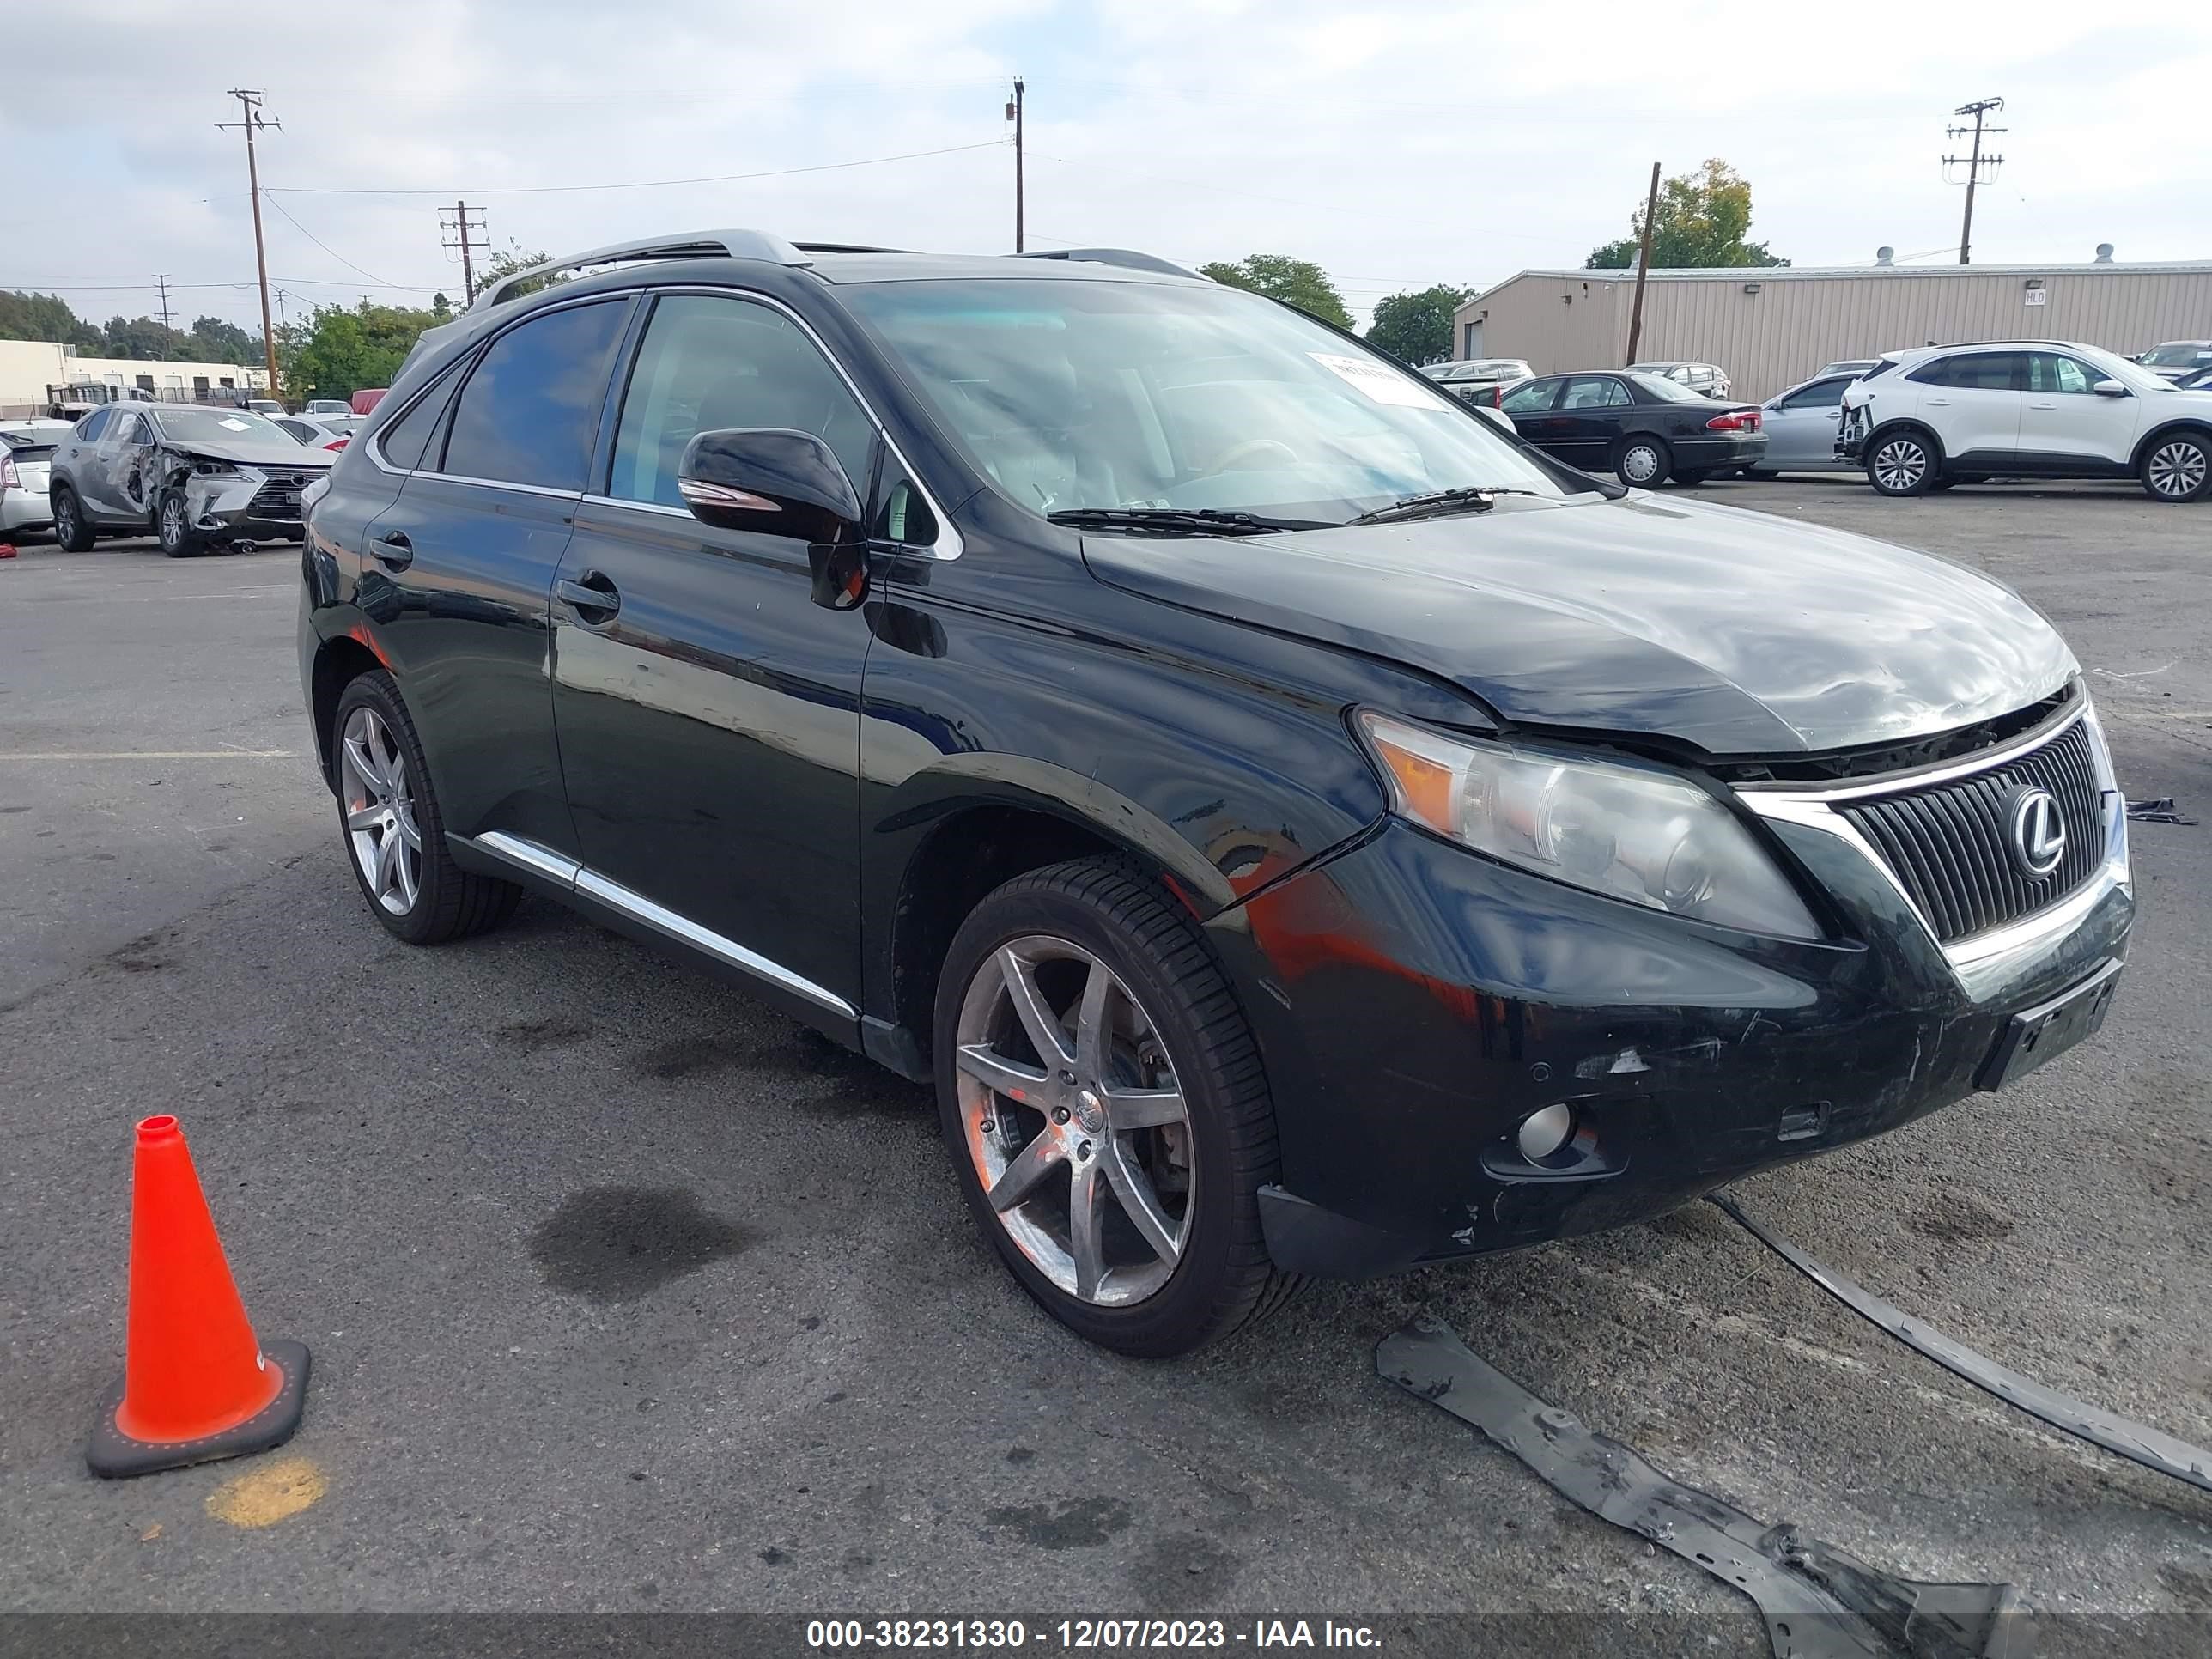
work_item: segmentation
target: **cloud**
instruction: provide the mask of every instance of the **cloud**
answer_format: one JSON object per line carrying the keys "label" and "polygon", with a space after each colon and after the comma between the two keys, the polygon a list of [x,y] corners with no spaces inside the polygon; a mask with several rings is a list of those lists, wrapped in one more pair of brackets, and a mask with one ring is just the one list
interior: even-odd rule
{"label": "cloud", "polygon": [[1319,259],[1362,312],[1394,288],[1493,282],[1525,265],[1571,264],[1624,228],[1653,158],[1676,172],[1719,155],[1753,181],[1757,235],[1799,264],[1866,262],[1883,242],[1911,255],[1955,242],[1960,193],[1942,177],[1948,111],[1968,98],[2002,93],[2006,169],[1977,204],[1978,258],[2079,260],[2107,240],[2127,258],[2202,257],[2212,172],[2185,89],[2212,80],[2212,22],[2177,13],[2151,34],[2047,0],[1831,11],[1678,0],[1655,29],[1648,5],[1587,0],[1571,9],[1389,0],[1357,9],[1307,0],[632,0],[626,5],[406,0],[349,9],[82,0],[9,19],[10,57],[41,66],[31,94],[0,105],[0,143],[41,161],[39,185],[0,205],[0,286],[64,286],[82,313],[149,309],[141,285],[166,271],[186,308],[254,321],[250,220],[230,86],[258,86],[283,127],[262,143],[270,263],[292,305],[357,297],[373,273],[388,299],[459,289],[458,260],[439,246],[438,208],[465,194],[488,214],[494,244],[565,251],[665,229],[753,223],[796,237],[992,251],[1011,242],[1012,156],[1003,146],[783,178],[599,191],[510,194],[527,187],[719,176],[996,143],[1008,76],[1029,79],[1028,224],[1035,240],[1137,245],[1189,263],[1267,250]]}

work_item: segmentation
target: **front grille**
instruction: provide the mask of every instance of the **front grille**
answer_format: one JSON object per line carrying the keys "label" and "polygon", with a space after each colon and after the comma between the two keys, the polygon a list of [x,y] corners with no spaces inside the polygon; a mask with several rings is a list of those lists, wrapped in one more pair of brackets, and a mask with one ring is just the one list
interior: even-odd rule
{"label": "front grille", "polygon": [[[2104,857],[2103,814],[2091,732],[2086,720],[2077,720],[2057,737],[1986,772],[1882,797],[1838,803],[1835,809],[1866,837],[1946,944],[2018,920],[2065,896],[2092,876]],[[2057,796],[2066,840],[2058,864],[2047,876],[2033,878],[2015,861],[2009,813],[2017,787],[2039,784]]]}
{"label": "front grille", "polygon": [[314,475],[301,473],[273,474],[255,494],[249,507],[250,516],[262,519],[297,520],[301,517],[301,495],[304,487]]}

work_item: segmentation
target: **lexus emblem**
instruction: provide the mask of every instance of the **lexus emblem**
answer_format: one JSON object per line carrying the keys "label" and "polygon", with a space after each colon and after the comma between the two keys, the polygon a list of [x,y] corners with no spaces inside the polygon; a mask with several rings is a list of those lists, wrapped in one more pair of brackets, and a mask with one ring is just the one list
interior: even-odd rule
{"label": "lexus emblem", "polygon": [[2039,786],[2024,788],[2014,797],[2010,817],[2011,852],[2016,863],[2031,878],[2042,878],[2054,872],[2063,858],[2068,840],[2059,802],[2051,791]]}

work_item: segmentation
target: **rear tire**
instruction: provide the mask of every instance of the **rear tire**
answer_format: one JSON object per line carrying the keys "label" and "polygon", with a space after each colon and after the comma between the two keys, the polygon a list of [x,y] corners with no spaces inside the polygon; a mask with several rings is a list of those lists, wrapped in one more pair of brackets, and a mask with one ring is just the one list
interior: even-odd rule
{"label": "rear tire", "polygon": [[[1263,1242],[1256,1194],[1278,1174],[1277,1134],[1267,1084],[1249,1025],[1202,936],[1154,884],[1124,862],[1102,857],[1052,866],[1008,881],[975,906],[956,935],[939,978],[934,1024],[935,1071],[942,1128],[972,1213],[1009,1272],[1047,1312],[1084,1339],[1127,1355],[1159,1358],[1190,1352],[1277,1309],[1304,1281],[1276,1271]],[[1078,1201],[1096,1218],[1078,1245]]]}
{"label": "rear tire", "polygon": [[156,510],[156,533],[163,552],[171,558],[191,557],[206,550],[204,538],[191,527],[188,508],[182,491],[173,489],[163,493]]}
{"label": "rear tire", "polygon": [[64,483],[52,489],[50,504],[53,515],[53,535],[63,550],[76,553],[89,552],[94,544],[95,538],[81,504],[73,489]]}
{"label": "rear tire", "polygon": [[340,825],[355,877],[372,912],[392,935],[410,944],[430,946],[489,930],[510,917],[522,894],[515,884],[463,869],[453,860],[446,845],[441,816],[412,720],[391,675],[378,669],[356,677],[341,692],[332,720],[330,744]]}
{"label": "rear tire", "polygon": [[2195,430],[2159,434],[2145,453],[2138,471],[2139,481],[2154,501],[2180,505],[2203,499],[2212,488],[2212,435]]}
{"label": "rear tire", "polygon": [[1931,439],[1917,428],[1900,428],[1877,434],[1869,444],[1866,470],[1869,483],[1880,495],[1894,497],[1917,496],[1926,493],[1940,475],[1941,458]]}
{"label": "rear tire", "polygon": [[1656,437],[1639,435],[1625,438],[1617,447],[1613,458],[1613,470],[1622,483],[1630,487],[1656,489],[1664,483],[1673,465],[1671,452],[1663,440]]}

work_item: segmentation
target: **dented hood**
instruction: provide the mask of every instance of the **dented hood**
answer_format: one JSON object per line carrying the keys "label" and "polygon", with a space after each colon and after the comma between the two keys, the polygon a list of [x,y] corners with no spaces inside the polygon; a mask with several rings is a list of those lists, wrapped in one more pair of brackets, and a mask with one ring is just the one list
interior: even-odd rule
{"label": "dented hood", "polygon": [[2056,691],[2076,669],[2069,650],[2045,619],[2008,588],[1960,565],[1856,535],[1737,509],[1634,494],[1615,501],[1559,503],[1505,498],[1489,514],[1239,538],[1086,536],[1084,556],[1099,580],[1148,598],[1387,658],[1455,683],[1509,721],[1673,738],[1717,755],[1780,755],[1904,741],[2011,712]]}
{"label": "dented hood", "polygon": [[239,439],[219,441],[206,438],[168,440],[164,447],[183,456],[252,465],[258,469],[277,471],[289,469],[328,470],[337,453],[303,445],[286,436],[280,442],[243,434]]}

